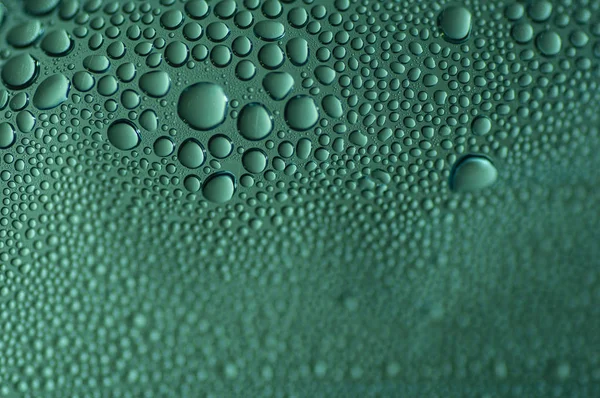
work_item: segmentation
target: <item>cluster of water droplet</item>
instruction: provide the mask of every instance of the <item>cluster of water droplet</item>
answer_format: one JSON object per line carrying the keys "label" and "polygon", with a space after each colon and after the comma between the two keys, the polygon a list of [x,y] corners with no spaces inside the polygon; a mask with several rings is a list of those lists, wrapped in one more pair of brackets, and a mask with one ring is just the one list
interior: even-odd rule
{"label": "cluster of water droplet", "polygon": [[[302,341],[268,334],[270,320],[293,324],[282,309],[301,299],[299,284],[290,291],[279,280],[298,281],[298,274],[273,247],[310,264],[311,254],[334,251],[351,264],[378,259],[376,273],[385,283],[409,271],[389,271],[412,237],[443,242],[440,232],[424,223],[422,217],[445,217],[444,211],[490,206],[512,191],[496,181],[513,182],[521,176],[552,170],[555,179],[570,161],[563,154],[587,156],[598,141],[600,26],[598,2],[498,1],[445,2],[341,0],[167,0],[145,1],[13,0],[0,5],[1,112],[0,141],[2,204],[0,219],[0,301],[8,330],[0,344],[0,392],[79,391],[130,383],[137,397],[151,379],[163,384],[166,394],[185,394],[169,383],[181,379],[188,390],[199,380],[217,389],[251,365],[242,358],[215,359],[214,347],[233,352],[264,347],[258,394],[235,390],[235,396],[267,396],[278,357],[302,347]],[[243,263],[239,286],[255,283],[283,301],[274,303],[258,298],[248,305],[241,288],[230,295],[209,289],[199,293],[240,315],[240,333],[254,327],[252,337],[230,337],[218,326],[203,323],[204,303],[194,304],[193,283],[202,277],[186,254],[211,264],[203,282],[231,278],[232,269],[211,263]],[[398,359],[344,358],[345,368],[328,369],[324,354],[298,354],[302,366],[287,375],[299,381],[306,375],[339,381],[398,377]],[[324,342],[325,351],[365,343],[383,358],[386,352],[360,331],[347,341]],[[189,340],[199,325],[208,340],[190,348],[178,346],[177,339]],[[269,321],[259,326],[242,314],[262,305]],[[346,291],[339,298],[344,311],[356,312],[358,298]],[[24,331],[25,320],[36,310],[53,315]],[[339,234],[358,243],[355,248],[341,249],[334,239],[319,238]],[[106,319],[103,305],[89,301],[85,293],[106,297],[112,312]],[[150,251],[136,250],[146,244],[171,249],[162,259]],[[15,339],[32,348],[23,356],[7,349]],[[161,301],[160,305],[134,301],[126,290]],[[553,377],[568,377],[568,365],[558,364]],[[300,285],[320,284],[316,273]],[[149,359],[149,364],[132,364],[136,355]],[[168,317],[182,323],[180,331],[165,321]],[[374,236],[394,236],[393,246]],[[214,369],[223,379],[205,381]],[[423,255],[408,260],[423,268]],[[496,366],[496,374],[506,374],[504,361]],[[56,335],[41,336],[47,323]],[[178,310],[180,301],[189,302],[192,309]],[[430,314],[434,322],[442,309],[434,307]],[[69,347],[76,347],[82,356],[76,359]],[[239,249],[224,244],[243,240]],[[112,291],[111,280],[125,282]],[[384,338],[392,333],[387,325],[381,333]],[[109,251],[116,241],[124,247]],[[418,329],[418,320],[405,320]],[[165,264],[182,269],[160,269]]]}

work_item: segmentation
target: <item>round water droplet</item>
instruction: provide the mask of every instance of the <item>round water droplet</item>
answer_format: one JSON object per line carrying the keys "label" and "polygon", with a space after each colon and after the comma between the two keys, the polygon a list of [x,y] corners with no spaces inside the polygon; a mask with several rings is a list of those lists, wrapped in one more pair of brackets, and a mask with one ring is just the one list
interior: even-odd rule
{"label": "round water droplet", "polygon": [[186,44],[180,41],[175,41],[168,44],[165,50],[165,59],[169,65],[175,67],[179,67],[183,65],[187,62],[189,55],[189,49]]}
{"label": "round water droplet", "polygon": [[140,142],[140,136],[137,127],[131,122],[125,119],[121,119],[114,122],[108,127],[107,136],[110,143],[118,149],[123,150],[129,150],[135,148]]}
{"label": "round water droplet", "polygon": [[205,151],[203,147],[196,139],[190,138],[182,143],[178,152],[178,158],[181,164],[186,167],[192,169],[198,168],[204,164],[205,158]]}
{"label": "round water droplet", "polygon": [[32,131],[35,126],[36,122],[36,118],[31,112],[27,110],[23,110],[17,114],[16,123],[19,130],[24,133],[28,133]]}
{"label": "round water droplet", "polygon": [[2,68],[1,77],[7,87],[13,89],[24,89],[31,85],[37,77],[39,73],[39,62],[29,54],[21,54],[8,60]]}
{"label": "round water droplet", "polygon": [[512,37],[519,43],[523,44],[529,42],[533,38],[534,30],[530,23],[525,22],[515,24],[511,31]]}
{"label": "round water droplet", "polygon": [[140,77],[139,82],[139,86],[142,91],[151,97],[157,98],[164,97],[170,91],[171,81],[169,75],[164,71],[152,71],[144,74]]}
{"label": "round water droplet", "polygon": [[201,187],[201,181],[198,176],[193,175],[189,175],[185,177],[184,182],[184,186],[189,192],[194,193],[199,191]]}
{"label": "round water droplet", "polygon": [[322,101],[322,105],[324,110],[327,115],[333,118],[339,118],[343,116],[343,106],[341,101],[333,94],[329,94],[324,97]]}
{"label": "round water droplet", "polygon": [[72,81],[74,86],[78,90],[82,92],[86,92],[92,89],[95,83],[95,79],[91,74],[86,71],[79,71],[74,74]]}
{"label": "round water droplet", "polygon": [[167,137],[168,136],[158,137],[154,143],[153,148],[156,155],[161,157],[165,157],[171,155],[174,151],[175,145],[171,138]]}
{"label": "round water droplet", "polygon": [[214,203],[225,203],[232,199],[235,192],[236,186],[235,178],[231,173],[225,172],[218,172],[209,176],[203,184],[202,191],[203,196],[208,200]]}
{"label": "round water droplet", "polygon": [[289,127],[297,131],[305,131],[310,129],[316,125],[319,119],[319,110],[313,98],[305,95],[299,95],[292,98],[287,102],[284,113],[285,115],[285,119]]}
{"label": "round water droplet", "polygon": [[268,160],[267,155],[265,152],[257,148],[252,148],[244,152],[242,156],[242,163],[244,167],[248,172],[256,174],[263,172],[266,169]]}
{"label": "round water droplet", "polygon": [[53,109],[68,99],[68,95],[71,85],[69,79],[64,75],[59,73],[51,76],[42,81],[37,88],[33,97],[33,105],[40,110],[44,110]]}
{"label": "round water droplet", "polygon": [[280,47],[274,43],[269,43],[262,46],[258,54],[258,59],[262,66],[267,69],[277,69],[283,64],[285,59],[284,54]]}
{"label": "round water droplet", "polygon": [[218,134],[211,137],[208,146],[209,151],[215,158],[222,159],[228,157],[231,153],[233,149],[233,144],[230,138],[222,134]]}
{"label": "round water droplet", "polygon": [[206,131],[213,129],[223,123],[225,120],[227,112],[228,99],[222,87],[216,84],[207,82],[200,82],[186,88],[180,95],[177,108],[179,117],[195,130]]}
{"label": "round water droplet", "polygon": [[470,192],[480,190],[492,185],[496,180],[498,175],[497,170],[490,160],[486,157],[477,155],[467,155],[458,161],[453,168],[450,178],[450,189],[456,192]]}
{"label": "round water droplet", "polygon": [[492,125],[491,121],[488,117],[484,116],[478,116],[473,120],[472,125],[472,130],[475,135],[483,135],[487,134],[491,131]]}
{"label": "round water droplet", "polygon": [[562,42],[561,38],[559,34],[553,31],[544,31],[539,33],[536,39],[536,44],[538,48],[543,55],[550,56],[557,55],[560,51],[562,46]]}
{"label": "round water droplet", "polygon": [[6,122],[0,122],[0,149],[6,149],[12,146],[16,140],[16,136],[14,127],[10,123]]}
{"label": "round water droplet", "polygon": [[251,103],[244,106],[238,115],[237,126],[239,132],[241,136],[248,140],[253,141],[261,140],[267,137],[273,129],[274,125],[272,116],[265,106],[259,103]]}
{"label": "round water droplet", "polygon": [[451,6],[442,11],[439,17],[438,22],[441,29],[446,40],[453,43],[460,43],[466,41],[470,34],[472,22],[472,16],[469,10],[462,6]]}

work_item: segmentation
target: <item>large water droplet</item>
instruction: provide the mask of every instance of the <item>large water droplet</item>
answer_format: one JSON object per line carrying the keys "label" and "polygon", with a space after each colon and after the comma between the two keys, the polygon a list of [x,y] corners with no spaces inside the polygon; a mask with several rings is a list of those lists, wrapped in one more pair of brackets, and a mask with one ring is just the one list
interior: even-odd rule
{"label": "large water droplet", "polygon": [[240,134],[248,140],[255,141],[264,139],[270,134],[274,126],[272,116],[265,106],[259,103],[250,103],[243,107],[238,116],[237,126]]}
{"label": "large water droplet", "polygon": [[41,110],[53,109],[68,99],[68,95],[71,85],[69,79],[64,75],[59,73],[46,78],[36,89],[33,99],[33,105]]}
{"label": "large water droplet", "polygon": [[224,203],[232,199],[236,187],[235,178],[230,172],[218,172],[209,176],[204,183],[202,190],[204,197],[208,200],[215,203]]}
{"label": "large water droplet", "polygon": [[5,149],[11,147],[14,143],[16,139],[16,136],[14,128],[10,123],[6,122],[2,122],[0,125],[0,149]]}
{"label": "large water droplet", "polygon": [[178,158],[182,165],[188,168],[193,169],[200,167],[204,163],[205,159],[205,151],[203,147],[196,139],[190,138],[183,142],[180,147],[178,154]]}
{"label": "large water droplet", "polygon": [[180,95],[177,108],[180,118],[191,127],[197,130],[204,131],[210,130],[223,123],[226,118],[228,99],[222,87],[216,84],[207,82],[200,82],[186,88]]}
{"label": "large water droplet", "polygon": [[446,40],[453,43],[460,43],[465,41],[470,34],[472,21],[472,16],[469,10],[462,6],[451,6],[447,8],[440,14],[438,22]]}
{"label": "large water droplet", "polygon": [[315,126],[319,119],[319,110],[313,98],[305,95],[299,95],[290,99],[287,103],[285,109],[285,119],[289,127],[297,131],[305,131]]}
{"label": "large water droplet", "polygon": [[171,85],[171,81],[169,75],[164,71],[152,71],[144,74],[140,77],[139,82],[139,86],[142,91],[151,97],[157,98],[164,97],[169,91]]}
{"label": "large water droplet", "polygon": [[121,150],[129,150],[135,148],[140,142],[140,136],[137,127],[131,122],[123,118],[112,123],[107,130],[107,136],[110,143],[117,148]]}
{"label": "large water droplet", "polygon": [[493,184],[496,180],[498,175],[497,170],[490,160],[486,157],[478,155],[467,155],[458,161],[455,165],[451,173],[450,180],[450,189],[456,192],[468,192],[481,190]]}
{"label": "large water droplet", "polygon": [[37,77],[39,73],[39,62],[29,54],[22,54],[12,58],[5,63],[2,69],[1,76],[6,86],[13,89],[23,89],[31,85]]}

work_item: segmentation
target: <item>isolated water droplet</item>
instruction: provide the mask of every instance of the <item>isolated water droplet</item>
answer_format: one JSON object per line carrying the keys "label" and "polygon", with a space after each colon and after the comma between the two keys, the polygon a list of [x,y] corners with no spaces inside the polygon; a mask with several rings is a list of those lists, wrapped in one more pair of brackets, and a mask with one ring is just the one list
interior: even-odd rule
{"label": "isolated water droplet", "polygon": [[106,56],[102,55],[91,55],[84,58],[83,63],[84,67],[91,72],[96,73],[103,73],[107,71],[110,67],[110,60]]}
{"label": "isolated water droplet", "polygon": [[24,53],[9,59],[4,65],[2,69],[1,76],[6,86],[12,89],[24,89],[31,85],[37,77],[39,73],[39,63],[35,58],[28,54]]}
{"label": "isolated water droplet", "polygon": [[456,192],[468,192],[480,190],[492,185],[496,180],[498,175],[497,170],[490,160],[486,157],[478,155],[467,155],[458,161],[453,168],[450,178],[450,189]]}
{"label": "isolated water droplet", "polygon": [[202,189],[203,196],[208,200],[214,203],[225,203],[232,199],[236,188],[235,178],[231,173],[225,172],[218,172],[209,176],[204,183]]}
{"label": "isolated water droplet", "polygon": [[273,129],[274,125],[272,116],[265,106],[259,103],[251,103],[244,106],[238,115],[237,126],[240,135],[248,140],[253,141],[261,140],[267,137]]}
{"label": "isolated water droplet", "polygon": [[10,123],[6,122],[0,122],[0,149],[5,149],[11,147],[14,143],[16,139],[16,136],[14,128]]}
{"label": "isolated water droplet", "polygon": [[164,97],[169,91],[171,85],[171,81],[169,75],[164,71],[152,71],[144,74],[140,77],[139,82],[139,86],[142,91],[151,97],[157,98]]}
{"label": "isolated water droplet", "polygon": [[453,43],[460,43],[465,41],[468,37],[471,30],[472,16],[469,10],[462,6],[450,6],[442,11],[439,17],[438,22],[441,29],[446,40]]}
{"label": "isolated water droplet", "polygon": [[137,128],[130,120],[121,119],[114,122],[108,127],[107,136],[110,143],[118,149],[123,150],[129,150],[135,148],[140,142],[140,136]]}
{"label": "isolated water droplet", "polygon": [[216,84],[207,82],[200,82],[186,88],[180,95],[177,108],[178,114],[182,120],[195,130],[206,131],[213,129],[223,123],[225,120],[227,112],[228,99],[222,87]]}
{"label": "isolated water droplet", "polygon": [[305,131],[315,126],[319,119],[319,110],[313,98],[305,95],[299,95],[292,98],[287,102],[284,113],[285,115],[285,119],[289,127],[297,131]]}
{"label": "isolated water droplet", "polygon": [[204,147],[196,140],[191,138],[184,141],[181,145],[179,149],[177,157],[182,165],[188,168],[193,169],[200,167],[204,162],[206,157]]}
{"label": "isolated water droplet", "polygon": [[51,76],[42,81],[37,88],[33,97],[33,105],[40,110],[48,110],[56,107],[68,99],[68,95],[71,85],[69,79],[64,75],[59,73]]}

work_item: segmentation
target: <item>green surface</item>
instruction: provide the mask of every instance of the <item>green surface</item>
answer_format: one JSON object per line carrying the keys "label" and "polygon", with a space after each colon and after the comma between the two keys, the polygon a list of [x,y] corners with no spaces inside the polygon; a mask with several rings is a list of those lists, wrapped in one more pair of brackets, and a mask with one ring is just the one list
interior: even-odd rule
{"label": "green surface", "polygon": [[600,397],[600,89],[600,2],[596,0],[551,1],[235,0],[86,1],[70,0],[6,0],[0,6],[0,397],[419,397]]}

